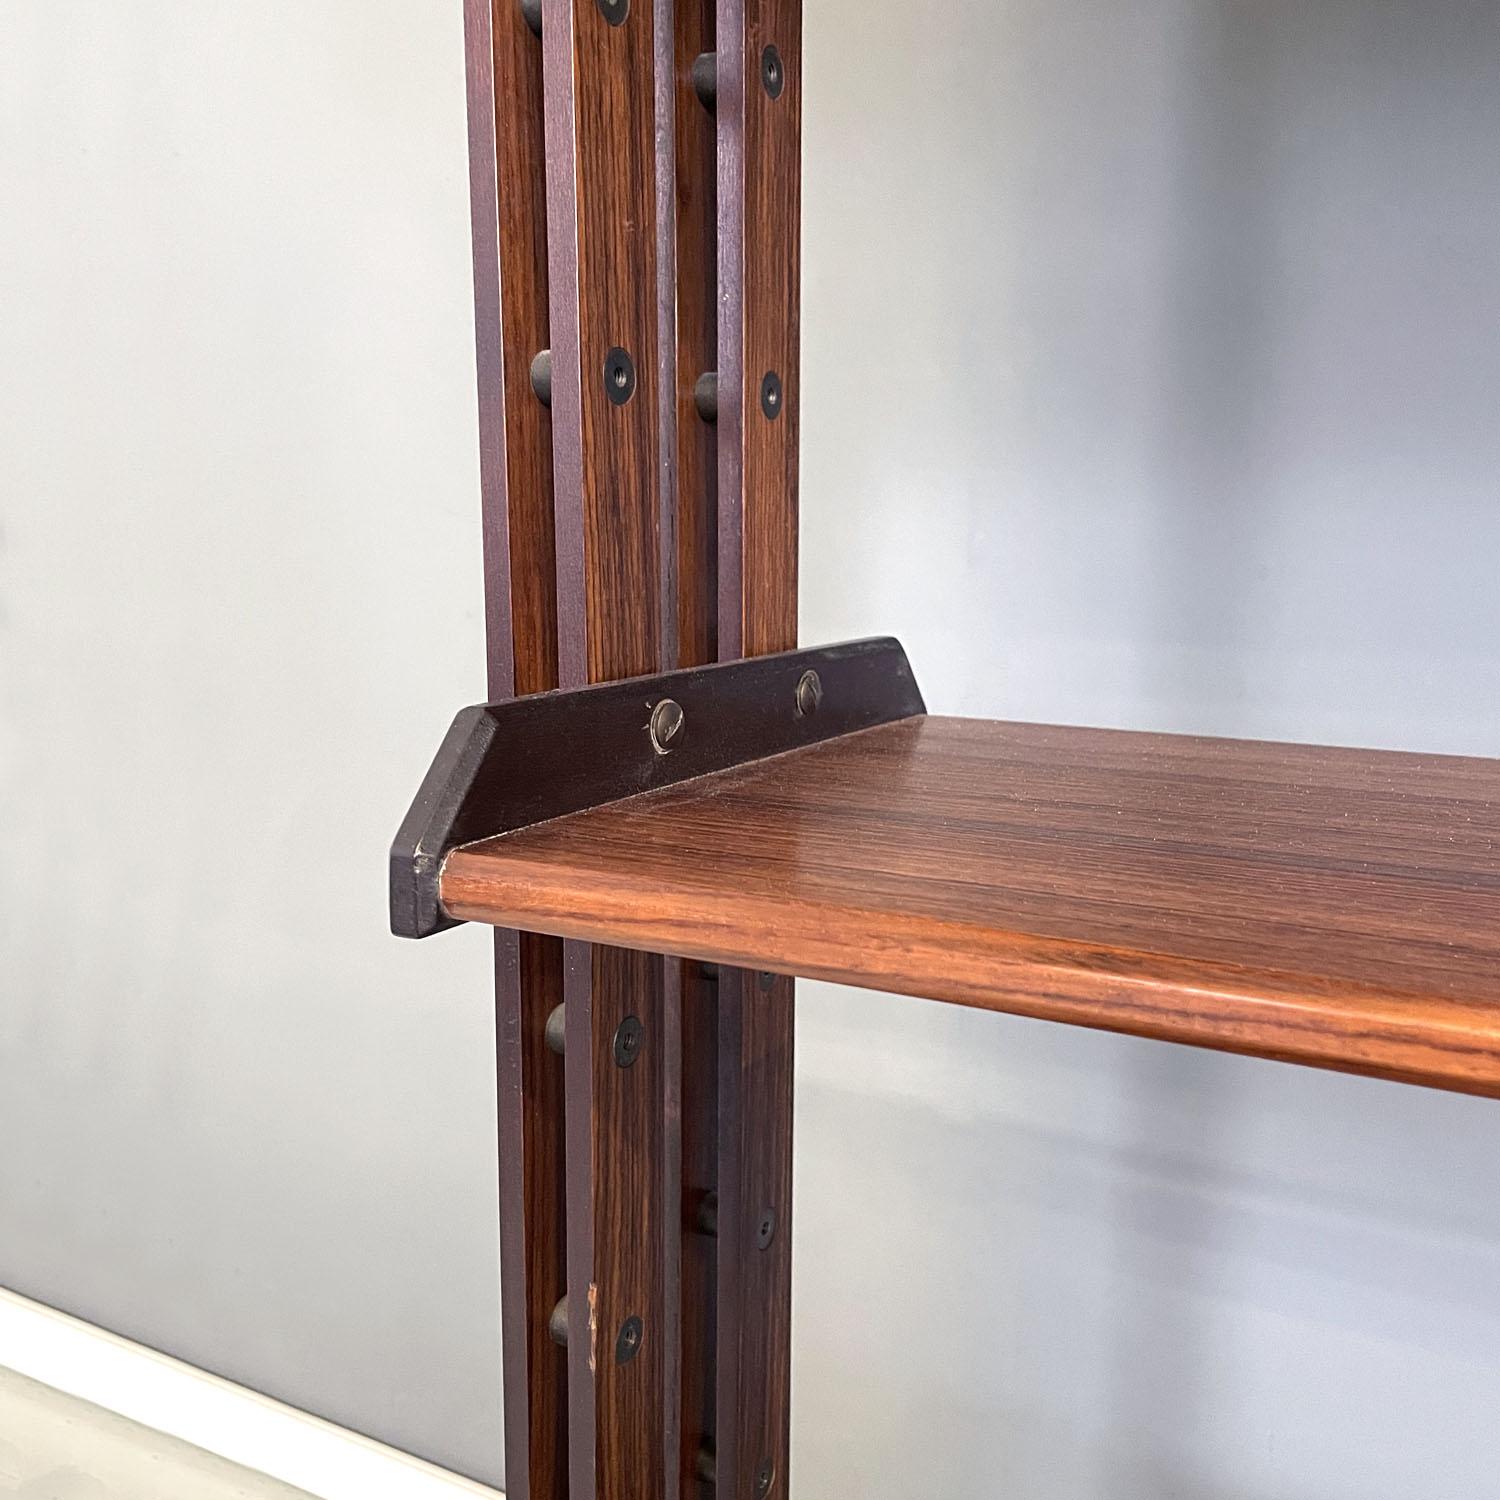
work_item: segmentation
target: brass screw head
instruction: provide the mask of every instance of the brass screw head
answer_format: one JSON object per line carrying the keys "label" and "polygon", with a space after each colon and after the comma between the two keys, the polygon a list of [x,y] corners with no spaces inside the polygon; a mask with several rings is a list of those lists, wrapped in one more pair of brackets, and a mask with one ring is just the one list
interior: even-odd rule
{"label": "brass screw head", "polygon": [[662,699],[652,710],[648,728],[652,744],[657,754],[666,755],[673,747],[674,741],[679,739],[685,723],[685,715],[679,704],[670,699]]}

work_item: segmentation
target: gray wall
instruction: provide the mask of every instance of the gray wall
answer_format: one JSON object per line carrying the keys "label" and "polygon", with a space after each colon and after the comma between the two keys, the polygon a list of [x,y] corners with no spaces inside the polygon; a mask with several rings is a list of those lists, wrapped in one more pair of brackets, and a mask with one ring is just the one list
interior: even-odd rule
{"label": "gray wall", "polygon": [[[0,306],[0,673],[4,838],[0,900],[0,1281],[471,1472],[498,1473],[490,1047],[483,934],[404,947],[383,936],[381,858],[391,825],[452,706],[480,692],[479,583],[458,3],[6,6],[0,64]],[[1500,693],[1496,385],[1500,370],[1500,12],[1458,0],[1002,0],[883,7],[808,0],[804,339],[804,639],[901,633],[935,710],[1496,753]],[[1500,1448],[1500,1114],[1482,1102],[807,984],[800,1012],[794,1458],[802,1495],[1272,1500],[1488,1494]]]}
{"label": "gray wall", "polygon": [[419,946],[386,935],[384,859],[391,834],[452,711],[484,693],[460,9],[452,3],[11,0],[0,13],[0,704],[4,704],[0,926],[0,1282],[402,1445],[494,1475],[499,1445],[492,1022],[485,933]]}

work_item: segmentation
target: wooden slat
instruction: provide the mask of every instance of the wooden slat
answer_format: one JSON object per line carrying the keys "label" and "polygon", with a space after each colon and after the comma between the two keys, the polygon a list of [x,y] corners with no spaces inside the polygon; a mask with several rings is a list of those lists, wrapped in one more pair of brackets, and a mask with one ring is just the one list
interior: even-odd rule
{"label": "wooden slat", "polygon": [[[546,0],[543,17],[560,672],[564,685],[600,682],[671,666],[676,604],[671,592],[671,471],[663,435],[671,431],[670,386],[664,411],[659,370],[664,312],[658,280],[660,221],[656,166],[655,14],[648,0]],[[573,1500],[610,1496],[676,1495],[676,1402],[667,1398],[676,1363],[676,1266],[680,1244],[674,1135],[666,1113],[675,1096],[675,995],[661,959],[616,949],[569,944],[566,949],[569,1446],[569,1493]],[[606,367],[612,350],[625,350],[633,368],[634,392],[621,404],[611,399]],[[641,1026],[644,1044],[630,1066],[618,1066],[613,1041],[626,1020]],[[617,1359],[620,1333],[633,1320],[640,1320],[639,1352]]]}
{"label": "wooden slat", "polygon": [[[652,9],[644,0],[613,0],[629,12],[622,26],[608,23],[595,0],[546,0],[543,40],[546,73],[547,177],[553,359],[553,416],[561,682],[567,687],[665,669],[662,622],[660,439]],[[606,359],[615,348],[626,350],[634,366],[635,395],[619,406],[607,396]]]}
{"label": "wooden slat", "polygon": [[700,376],[717,372],[717,128],[714,114],[699,101],[692,82],[692,65],[699,55],[713,53],[715,42],[715,0],[677,0],[675,11],[674,80],[675,323],[677,472],[676,538],[678,666],[713,663],[718,658],[718,425],[699,416],[694,392]]}
{"label": "wooden slat", "polygon": [[[693,61],[714,49],[715,0],[657,0],[671,15],[671,25],[658,30],[658,49],[671,45],[671,58],[657,77],[671,86],[671,129],[660,134],[671,153],[671,168],[658,182],[671,193],[670,273],[660,275],[670,309],[663,336],[672,340],[674,401],[674,537],[677,665],[705,665],[717,660],[717,429],[699,414],[694,392],[700,377],[715,370],[717,355],[717,150],[715,114],[699,99],[692,80]],[[677,1169],[680,1184],[679,1329],[676,1376],[679,1487],[688,1496],[703,1495],[703,1463],[714,1446],[717,1258],[715,1239],[708,1233],[718,1188],[718,990],[699,964],[674,964],[669,976],[676,984],[676,1039],[680,1063],[676,1117],[680,1122]]]}
{"label": "wooden slat", "polygon": [[449,859],[442,898],[460,916],[605,936],[723,963],[762,967],[1118,1031],[1487,1094],[1500,1094],[1500,761],[930,718],[892,724],[457,851]]}
{"label": "wooden slat", "polygon": [[[797,644],[801,44],[801,0],[717,0],[718,420],[718,646],[721,659],[766,654]],[[760,1500],[789,1493],[791,1248],[794,1001],[792,980],[767,973],[751,975],[725,966],[719,983],[717,1329],[717,1494],[721,1500]],[[766,403],[764,382],[775,381],[775,406]],[[738,833],[725,829],[726,850],[739,842]]]}
{"label": "wooden slat", "polygon": [[[464,0],[489,695],[494,699],[545,690],[558,685],[550,421],[530,386],[530,361],[548,342],[541,49],[514,2]],[[543,1042],[546,1016],[562,997],[562,944],[554,938],[503,931],[496,934],[496,1017],[502,1315],[507,1491],[516,1500],[558,1500],[566,1490],[566,1365],[547,1333],[548,1316],[565,1283],[564,1245],[562,1070]]]}
{"label": "wooden slat", "polygon": [[[718,0],[719,419],[720,555],[720,656],[762,655],[795,645],[797,625],[797,490],[799,433],[801,0]],[[781,93],[773,99],[762,81],[762,63],[770,47],[780,58]],[[769,373],[781,381],[780,415],[770,420],[762,408],[762,383]]]}

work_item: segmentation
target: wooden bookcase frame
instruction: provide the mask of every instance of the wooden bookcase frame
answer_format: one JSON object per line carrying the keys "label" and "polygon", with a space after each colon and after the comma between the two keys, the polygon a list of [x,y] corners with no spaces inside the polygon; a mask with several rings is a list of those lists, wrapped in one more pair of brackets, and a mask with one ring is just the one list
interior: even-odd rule
{"label": "wooden bookcase frame", "polygon": [[929,718],[898,643],[884,640],[796,653],[801,49],[800,0],[465,0],[490,703],[459,715],[392,849],[392,928],[415,937],[465,919],[495,925],[506,1482],[511,1499],[765,1500],[788,1492],[794,974],[1500,1098],[1500,761]]}

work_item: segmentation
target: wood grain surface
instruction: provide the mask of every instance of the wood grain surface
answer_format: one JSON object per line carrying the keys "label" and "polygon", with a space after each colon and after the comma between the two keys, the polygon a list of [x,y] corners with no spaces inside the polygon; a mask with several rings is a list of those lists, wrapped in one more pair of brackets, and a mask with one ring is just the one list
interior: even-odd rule
{"label": "wood grain surface", "polygon": [[[659,384],[653,8],[648,3],[616,0],[628,12],[622,25],[609,24],[595,0],[544,0],[548,240],[553,369],[554,476],[561,685],[571,687],[668,669],[662,630],[661,537],[665,499],[660,482],[661,396]],[[634,368],[634,391],[622,405],[611,400],[605,364],[613,349],[625,350]]]}
{"label": "wood grain surface", "polygon": [[[800,358],[801,0],[717,0],[718,456],[718,652],[723,660],[790,649],[797,641],[798,493]],[[791,978],[724,967],[720,969],[718,1023],[717,1478],[718,1500],[770,1500],[790,1493],[790,1351],[794,997]],[[763,400],[763,381],[776,381],[775,406]],[[726,828],[723,838],[740,853],[740,832]]]}
{"label": "wood grain surface", "polygon": [[[800,0],[718,0],[719,448],[719,629],[721,657],[763,654],[795,645],[797,625],[797,506],[800,388],[800,143],[802,77]],[[769,373],[780,381],[779,413],[770,418],[762,405],[762,382]],[[762,79],[768,48],[777,59],[779,92],[773,97]]]}
{"label": "wood grain surface", "polygon": [[[699,98],[691,81],[694,60],[715,48],[715,0],[658,0],[658,51],[670,46],[670,59],[658,65],[658,84],[671,84],[670,160],[659,156],[658,195],[670,194],[671,232],[662,255],[671,254],[671,275],[662,274],[663,304],[670,307],[669,335],[674,402],[671,451],[673,512],[671,593],[675,596],[676,663],[681,666],[705,665],[717,660],[717,427],[698,413],[694,389],[700,376],[715,371],[717,356],[716,122],[714,114]],[[706,1228],[717,1191],[718,1110],[717,1106],[718,988],[699,963],[669,965],[669,1017],[676,1022],[675,1120],[678,1124],[675,1168],[679,1185],[678,1336],[674,1377],[678,1438],[676,1459],[680,1494],[692,1497],[708,1495],[702,1477],[703,1455],[715,1447],[716,1245]]]}
{"label": "wood grain surface", "polygon": [[872,730],[454,852],[443,875],[444,904],[463,918],[517,923],[1015,1013],[1485,1094],[1500,1094],[1500,761],[928,717]]}
{"label": "wood grain surface", "polygon": [[[550,416],[530,386],[530,361],[548,342],[542,48],[512,0],[465,0],[464,13],[479,421],[481,502],[489,695],[494,700],[557,686],[557,636]],[[547,1333],[548,1317],[565,1284],[562,1066],[544,1045],[545,1017],[562,999],[562,944],[555,938],[501,930],[496,935],[497,1103],[506,1482],[512,1500],[551,1500],[564,1494],[566,1477],[566,1361]]]}
{"label": "wood grain surface", "polygon": [[718,556],[718,426],[698,415],[694,392],[699,376],[717,371],[717,152],[715,115],[698,99],[690,75],[695,58],[715,48],[715,0],[677,0],[674,9],[674,300],[676,387],[676,525],[678,666],[702,665],[717,660]]}
{"label": "wood grain surface", "polygon": [[[657,85],[657,63],[672,54],[656,37],[658,7],[646,0],[544,0],[543,19],[554,466],[560,680],[571,687],[670,668],[674,663],[671,434],[675,416],[674,390],[663,381],[664,264],[670,198],[658,194],[658,112],[670,106],[672,90]],[[565,948],[569,1494],[574,1499],[675,1496],[678,1473],[675,1386],[680,1238],[675,1129],[666,1122],[677,1095],[675,987],[660,957],[570,942]],[[626,1067],[616,1060],[616,1038],[626,1022],[640,1027],[640,1054]],[[609,364],[616,350],[629,357],[629,381],[613,384]],[[619,1334],[638,1319],[639,1345],[620,1358]]]}

